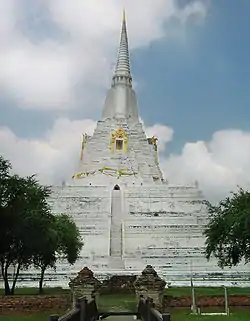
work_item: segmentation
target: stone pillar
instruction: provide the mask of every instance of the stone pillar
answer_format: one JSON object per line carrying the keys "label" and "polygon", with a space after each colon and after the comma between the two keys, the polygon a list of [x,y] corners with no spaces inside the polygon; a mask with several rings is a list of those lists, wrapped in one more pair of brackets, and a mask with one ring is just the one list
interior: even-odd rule
{"label": "stone pillar", "polygon": [[142,295],[146,298],[152,298],[156,308],[160,311],[161,311],[163,302],[164,291],[166,284],[164,280],[159,277],[157,273],[151,265],[147,265],[145,269],[143,270],[141,275],[137,277],[136,281],[134,283],[135,290],[136,292],[137,300],[139,300],[141,295]]}
{"label": "stone pillar", "polygon": [[97,292],[100,286],[101,286],[101,282],[95,278],[92,271],[86,267],[84,267],[78,274],[75,279],[70,280],[69,285],[70,288],[72,292],[73,300],[73,305],[75,305],[77,299],[81,297],[85,296],[87,300],[90,300],[92,297],[97,295]]}

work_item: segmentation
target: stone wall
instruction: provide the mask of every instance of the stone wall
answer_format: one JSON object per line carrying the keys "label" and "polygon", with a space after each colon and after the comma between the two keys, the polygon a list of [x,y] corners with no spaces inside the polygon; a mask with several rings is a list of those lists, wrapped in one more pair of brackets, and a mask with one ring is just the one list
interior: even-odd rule
{"label": "stone wall", "polygon": [[[0,295],[0,315],[7,314],[36,313],[47,312],[52,314],[58,312],[62,313],[71,307],[71,303],[69,300],[69,296],[65,295],[58,295],[54,296],[9,296],[5,297]],[[165,296],[163,302],[163,312],[167,312],[171,308],[179,308],[183,307],[190,308],[192,304],[192,300],[190,296],[176,297],[171,297]],[[196,298],[198,308],[199,307],[224,307],[224,296],[201,296]],[[229,303],[229,307],[236,306],[250,306],[250,296],[244,296],[237,295],[228,297]]]}
{"label": "stone wall", "polygon": [[35,313],[48,312],[54,313],[59,312],[63,312],[71,307],[70,297],[67,295],[60,295],[49,296],[47,295],[41,296],[35,295],[37,296],[21,296],[15,295],[17,296],[0,296],[0,315],[7,314]]}
{"label": "stone wall", "polygon": [[[186,307],[190,308],[192,304],[192,300],[191,296],[174,297],[164,296],[163,303],[163,309],[165,313],[170,308]],[[196,305],[199,307],[224,307],[225,305],[224,296],[197,296],[196,299]],[[235,295],[233,296],[228,296],[228,299],[229,307],[236,306],[250,306],[250,295]]]}
{"label": "stone wall", "polygon": [[136,279],[136,276],[130,275],[125,275],[121,276],[115,275],[110,278],[111,279],[105,280],[103,281],[100,290],[99,289],[100,294],[112,294],[121,293],[126,294],[131,293],[131,294],[135,293],[134,283]]}
{"label": "stone wall", "polygon": [[140,276],[136,278],[134,285],[138,302],[139,302],[141,296],[152,299],[154,303],[157,310],[161,312],[162,310],[164,291],[166,283],[163,279],[160,278],[157,273],[151,265],[147,265],[145,269],[142,272]]}

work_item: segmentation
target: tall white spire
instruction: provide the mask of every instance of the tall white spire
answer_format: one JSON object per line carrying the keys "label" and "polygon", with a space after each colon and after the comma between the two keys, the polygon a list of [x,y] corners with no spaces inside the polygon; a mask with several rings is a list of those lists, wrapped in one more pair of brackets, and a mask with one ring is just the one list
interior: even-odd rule
{"label": "tall white spire", "polygon": [[132,79],[130,69],[130,64],[128,44],[128,40],[126,23],[125,10],[123,10],[123,15],[120,42],[116,67],[114,75],[113,75],[111,87],[108,92],[106,98],[104,107],[102,115],[102,119],[113,118],[132,118],[136,121],[139,121],[137,103],[136,95],[132,87]]}
{"label": "tall white spire", "polygon": [[116,67],[115,73],[114,77],[119,76],[125,76],[131,78],[130,67],[129,51],[128,46],[128,40],[126,22],[126,18],[125,9],[123,9],[122,29],[121,32],[120,44],[118,53],[118,57]]}

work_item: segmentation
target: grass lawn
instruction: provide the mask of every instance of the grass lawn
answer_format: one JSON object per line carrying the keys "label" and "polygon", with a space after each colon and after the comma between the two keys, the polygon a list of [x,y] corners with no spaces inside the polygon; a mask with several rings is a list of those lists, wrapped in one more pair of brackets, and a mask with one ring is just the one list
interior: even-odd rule
{"label": "grass lawn", "polygon": [[[223,295],[224,295],[224,288],[220,287],[199,287],[195,288],[196,295],[210,296]],[[167,289],[165,289],[165,294],[169,296],[179,297],[187,295],[191,295],[191,288],[189,287],[171,287]],[[245,288],[229,287],[227,288],[228,296],[233,295],[250,295],[250,288]]]}
{"label": "grass lawn", "polygon": [[[175,310],[171,312],[171,320],[174,321],[221,321],[225,320],[232,321],[249,321],[250,319],[250,310],[248,309],[231,309],[230,312],[230,316],[209,316],[195,315],[191,315],[189,310],[177,309],[173,309]],[[215,312],[214,308],[211,312]],[[222,308],[220,311],[222,312]]]}
{"label": "grass lawn", "polygon": [[97,304],[99,311],[103,312],[108,311],[131,311],[133,312],[137,310],[137,304],[135,295],[127,294],[109,294],[111,295],[105,294],[107,295],[102,295],[97,298]]}
{"label": "grass lawn", "polygon": [[[174,321],[221,321],[225,320],[230,321],[249,321],[250,319],[250,310],[248,309],[232,309],[231,313],[229,317],[225,316],[199,316],[191,315],[189,310],[185,309],[175,309],[171,311],[171,320]],[[12,316],[0,316],[0,321],[49,321],[50,314],[42,314],[38,315],[34,314],[33,315],[25,316],[24,315],[16,316],[10,315]],[[117,317],[117,321],[119,321],[119,317]],[[107,321],[109,320],[108,318]]]}
{"label": "grass lawn", "polygon": [[49,321],[50,319],[50,314],[46,314],[47,313],[43,314],[33,314],[28,316],[22,315],[16,315],[4,316],[0,316],[0,321]]}

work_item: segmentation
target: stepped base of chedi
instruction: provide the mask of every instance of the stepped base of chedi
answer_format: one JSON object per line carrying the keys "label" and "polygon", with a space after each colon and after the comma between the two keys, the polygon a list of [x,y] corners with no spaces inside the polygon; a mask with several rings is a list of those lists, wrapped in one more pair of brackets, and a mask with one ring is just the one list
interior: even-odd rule
{"label": "stepped base of chedi", "polygon": [[[91,269],[100,280],[114,274],[139,274],[148,265],[152,265],[160,276],[172,284],[189,285],[191,274],[198,285],[220,284],[247,285],[245,280],[250,267],[242,265],[230,270],[221,270],[214,259],[207,262],[204,256],[204,238],[202,233],[209,217],[198,184],[191,186],[178,186],[169,184],[164,180],[159,166],[156,137],[147,138],[139,119],[136,95],[132,87],[125,16],[122,25],[121,39],[116,69],[107,96],[101,119],[97,124],[93,136],[83,135],[81,155],[79,165],[71,180],[62,186],[54,187],[50,202],[55,213],[67,213],[72,215],[81,233],[84,243],[80,258],[72,268],[62,261],[58,262],[57,271],[47,271],[44,284],[51,286],[56,285],[65,285],[85,266]],[[32,271],[28,271],[22,274],[22,284],[33,285],[39,275]]]}

